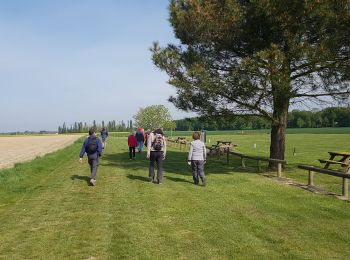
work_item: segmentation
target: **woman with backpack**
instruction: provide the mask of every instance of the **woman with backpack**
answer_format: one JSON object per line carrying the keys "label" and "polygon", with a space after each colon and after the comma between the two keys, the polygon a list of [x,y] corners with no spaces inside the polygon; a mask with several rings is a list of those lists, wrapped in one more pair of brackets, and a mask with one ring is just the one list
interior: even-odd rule
{"label": "woman with backpack", "polygon": [[162,129],[158,128],[149,134],[149,136],[147,140],[147,158],[150,159],[149,172],[149,182],[153,184],[154,178],[154,169],[156,163],[157,165],[157,182],[158,184],[162,184],[163,172],[163,160],[165,159],[166,153],[166,140],[163,132]]}

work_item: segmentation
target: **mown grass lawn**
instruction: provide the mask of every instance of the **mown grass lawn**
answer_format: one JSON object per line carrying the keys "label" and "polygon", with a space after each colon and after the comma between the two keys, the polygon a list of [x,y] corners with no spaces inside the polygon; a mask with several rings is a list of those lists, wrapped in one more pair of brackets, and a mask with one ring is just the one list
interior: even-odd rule
{"label": "mown grass lawn", "polygon": [[[19,164],[15,168],[0,171],[0,259],[110,259],[129,258],[152,259],[342,259],[350,258],[350,204],[334,197],[310,193],[298,188],[284,185],[253,171],[240,169],[233,159],[232,164],[226,165],[223,160],[210,159],[206,165],[207,187],[193,186],[190,170],[186,163],[187,152],[171,148],[165,162],[165,173],[163,185],[147,183],[148,165],[144,152],[133,161],[128,160],[127,142],[125,138],[112,137],[109,141],[98,170],[97,187],[88,186],[89,170],[85,159],[83,166],[77,161],[82,140],[63,150],[25,164]],[[295,163],[316,160],[318,155],[326,157],[328,148],[344,147],[348,141],[341,141],[337,144],[338,137],[324,137],[329,146],[318,142],[322,137],[294,135],[286,140],[300,145],[300,157],[294,156],[286,173],[290,177],[302,180],[306,172],[295,170]],[[256,153],[266,152],[266,135],[258,135],[235,140],[242,151],[251,152],[251,141],[257,142]],[[289,149],[286,154],[287,160],[291,156]]]}

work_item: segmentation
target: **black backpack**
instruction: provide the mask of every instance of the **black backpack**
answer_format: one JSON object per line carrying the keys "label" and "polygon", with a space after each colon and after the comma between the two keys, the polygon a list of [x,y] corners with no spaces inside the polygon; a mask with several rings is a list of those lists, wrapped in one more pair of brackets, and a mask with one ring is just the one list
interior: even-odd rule
{"label": "black backpack", "polygon": [[97,152],[97,138],[88,138],[88,141],[86,146],[86,150],[87,154],[95,154],[93,153]]}

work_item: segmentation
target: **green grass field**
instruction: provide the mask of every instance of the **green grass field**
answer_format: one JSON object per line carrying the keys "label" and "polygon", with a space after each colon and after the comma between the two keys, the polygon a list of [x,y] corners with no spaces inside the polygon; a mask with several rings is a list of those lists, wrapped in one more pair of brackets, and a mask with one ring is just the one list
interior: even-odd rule
{"label": "green grass field", "polygon": [[[143,152],[133,161],[128,161],[127,138],[111,137],[100,164],[96,187],[88,186],[89,173],[86,158],[82,166],[77,161],[82,139],[68,148],[24,164],[17,164],[13,169],[0,170],[0,259],[118,259],[122,258],[145,259],[350,259],[350,204],[333,196],[311,193],[297,187],[282,184],[264,174],[257,174],[252,166],[242,170],[233,156],[230,165],[226,165],[224,159],[210,158],[206,166],[207,188],[193,185],[190,170],[186,163],[187,152],[170,148],[165,163],[164,185],[151,184],[147,183],[148,163]],[[307,173],[295,168],[298,163],[317,164],[317,159],[326,157],[329,150],[350,150],[350,134],[307,134],[288,134],[286,157],[289,164],[283,175],[302,183],[306,183]],[[221,135],[207,134],[212,143],[220,139],[231,140],[238,145],[237,150],[250,154],[268,155],[269,134],[236,135],[232,134]],[[341,178],[315,175],[315,183],[340,194]],[[294,146],[297,152],[293,157]]]}

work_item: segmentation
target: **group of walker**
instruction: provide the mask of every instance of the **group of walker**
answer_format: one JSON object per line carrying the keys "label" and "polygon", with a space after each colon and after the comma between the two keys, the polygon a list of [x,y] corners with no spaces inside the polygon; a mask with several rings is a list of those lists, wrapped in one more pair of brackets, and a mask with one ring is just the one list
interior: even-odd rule
{"label": "group of walker", "polygon": [[[139,128],[135,135],[131,133],[128,138],[129,154],[129,160],[133,160],[135,157],[135,148],[138,147],[138,153],[142,152],[143,145],[146,145],[147,149],[147,157],[150,161],[149,168],[149,183],[155,183],[162,184],[163,176],[163,160],[165,160],[167,151],[166,140],[163,130],[160,128],[156,128],[151,132],[145,133],[142,128]],[[88,139],[87,137],[83,144],[80,153],[80,162],[82,163],[83,156],[86,152],[88,158],[88,162],[90,166],[91,175],[90,182],[93,187],[96,183],[96,176],[99,159],[102,155],[102,149],[106,147],[106,138],[108,137],[108,133],[106,129],[101,130],[101,135],[103,142],[97,137],[94,129],[90,129]],[[200,141],[200,132],[194,132],[192,135],[193,140],[190,145],[187,164],[191,165],[194,184],[199,185],[199,180],[200,178],[204,187],[206,184],[206,179],[204,171],[204,165],[206,162],[206,148],[204,142]],[[155,166],[157,166],[157,174],[156,183],[154,179],[155,173]]]}

